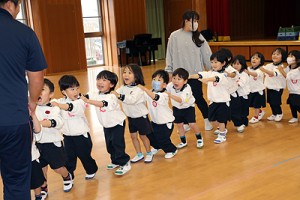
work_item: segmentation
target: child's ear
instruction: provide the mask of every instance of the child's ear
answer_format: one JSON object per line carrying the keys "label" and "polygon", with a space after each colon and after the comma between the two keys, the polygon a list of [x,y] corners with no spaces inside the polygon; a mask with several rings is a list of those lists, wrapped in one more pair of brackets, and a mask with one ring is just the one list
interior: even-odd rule
{"label": "child's ear", "polygon": [[185,81],[184,79],[184,84],[187,84],[188,80],[187,78]]}
{"label": "child's ear", "polygon": [[110,84],[110,88],[113,88],[115,85],[111,83]]}
{"label": "child's ear", "polygon": [[67,96],[65,90],[62,90],[61,93],[65,96]]}
{"label": "child's ear", "polygon": [[167,87],[167,83],[163,83],[162,86],[162,88],[166,88]]}

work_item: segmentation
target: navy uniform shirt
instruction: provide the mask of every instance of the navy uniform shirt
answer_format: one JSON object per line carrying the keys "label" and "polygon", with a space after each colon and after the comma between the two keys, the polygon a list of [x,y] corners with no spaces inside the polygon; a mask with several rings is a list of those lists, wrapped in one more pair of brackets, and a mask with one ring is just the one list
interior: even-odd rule
{"label": "navy uniform shirt", "polygon": [[0,126],[6,126],[19,125],[27,123],[29,118],[28,105],[28,88],[26,78],[26,71],[40,71],[48,67],[47,66],[42,50],[36,35],[35,34],[32,29],[14,19],[9,12],[1,8],[0,9],[0,96],[1,94],[0,103]]}

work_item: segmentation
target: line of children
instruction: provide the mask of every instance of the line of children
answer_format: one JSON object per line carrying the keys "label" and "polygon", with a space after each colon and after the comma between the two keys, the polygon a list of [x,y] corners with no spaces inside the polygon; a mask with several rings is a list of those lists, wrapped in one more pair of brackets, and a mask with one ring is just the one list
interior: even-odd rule
{"label": "line of children", "polygon": [[107,169],[110,170],[119,167],[115,172],[115,175],[123,175],[128,172],[131,168],[129,155],[125,151],[125,138],[124,140],[125,122],[126,116],[121,110],[119,103],[119,101],[115,95],[110,93],[115,89],[115,87],[118,81],[118,78],[116,74],[107,70],[103,70],[98,74],[96,79],[97,83],[96,84],[98,91],[89,95],[89,99],[82,95],[81,98],[87,103],[95,106],[96,113],[99,121],[102,126],[103,126],[107,152],[110,154],[111,164],[107,165]]}
{"label": "line of children", "polygon": [[196,74],[191,75],[190,78],[197,79],[207,84],[207,95],[209,102],[209,120],[215,124],[219,127],[218,137],[214,141],[214,143],[218,144],[222,143],[226,141],[227,130],[225,126],[226,123],[230,117],[230,95],[228,91],[228,82],[227,75],[225,72],[225,68],[228,62],[228,59],[224,51],[218,51],[213,53],[210,58],[212,67],[212,71],[200,72]]}
{"label": "line of children", "polygon": [[132,141],[137,154],[130,162],[135,163],[145,158],[141,150],[141,146],[138,138],[138,134],[143,143],[146,150],[146,156],[144,162],[148,163],[152,162],[153,156],[150,146],[150,142],[147,135],[151,133],[152,131],[151,125],[148,116],[149,111],[148,111],[144,94],[143,90],[136,85],[145,85],[143,76],[141,68],[135,64],[130,64],[124,67],[123,74],[122,73],[123,79],[124,85],[123,85],[115,91],[111,92],[116,95],[118,99],[122,101],[122,106],[124,113],[128,116],[129,129]]}
{"label": "line of children", "polygon": [[175,118],[174,117],[172,111],[169,107],[169,95],[165,92],[166,88],[169,81],[169,75],[166,71],[162,70],[158,70],[153,73],[152,78],[152,91],[148,89],[141,85],[138,85],[146,94],[147,103],[151,120],[151,124],[153,129],[152,133],[147,135],[150,141],[151,146],[155,148],[151,150],[153,154],[157,153],[160,148],[166,153],[164,158],[168,159],[175,156],[177,152],[176,146],[172,143],[170,137],[172,133],[174,127],[173,122]]}
{"label": "line of children", "polygon": [[[63,121],[60,115],[60,111],[59,107],[55,106],[51,106],[50,101],[54,94],[54,85],[49,79],[44,79],[44,85],[40,96],[38,99],[37,106],[33,120],[36,114],[37,120],[32,121],[39,121],[41,127],[41,131],[35,134],[35,138],[37,142],[37,146],[40,152],[40,156],[39,160],[44,172],[44,176],[47,180],[47,166],[49,165],[56,173],[60,174],[63,178],[63,188],[64,192],[68,192],[72,189],[73,185],[73,177],[68,171],[66,167],[66,157],[63,144],[63,137],[60,131],[63,125]],[[48,192],[47,182],[45,182],[42,187],[43,196],[47,196]]]}
{"label": "line of children", "polygon": [[188,71],[182,68],[178,68],[173,72],[172,77],[172,81],[167,86],[167,91],[171,99],[171,103],[173,107],[173,114],[175,118],[174,123],[176,124],[179,134],[181,142],[177,146],[178,150],[187,146],[187,142],[183,126],[184,122],[187,122],[194,132],[197,140],[197,148],[202,148],[204,144],[200,130],[196,123],[195,108],[194,102],[195,104],[195,99],[192,93],[191,87],[187,83],[189,76]]}
{"label": "line of children", "polygon": [[62,128],[62,132],[64,136],[64,141],[65,149],[67,156],[67,168],[71,175],[74,180],[74,172],[76,168],[77,162],[78,157],[81,161],[86,173],[85,179],[93,179],[98,169],[98,167],[94,159],[92,158],[91,153],[93,144],[89,133],[90,129],[89,130],[88,122],[85,115],[86,104],[79,96],[80,92],[79,88],[80,86],[78,80],[74,76],[70,75],[63,75],[59,80],[59,84],[60,90],[64,97],[50,103],[54,106],[58,106],[61,110],[60,114],[61,114],[64,124]]}

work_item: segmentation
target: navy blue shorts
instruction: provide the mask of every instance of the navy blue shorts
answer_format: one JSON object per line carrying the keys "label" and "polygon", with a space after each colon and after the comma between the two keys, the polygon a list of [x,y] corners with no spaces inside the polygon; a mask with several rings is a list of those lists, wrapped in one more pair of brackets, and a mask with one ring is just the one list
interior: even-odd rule
{"label": "navy blue shorts", "polygon": [[48,165],[49,164],[52,170],[53,169],[57,169],[66,165],[66,155],[62,142],[61,143],[61,147],[56,146],[54,143],[46,143],[40,144],[42,143],[37,143],[37,146],[41,154],[39,159],[42,167],[44,167]]}
{"label": "navy blue shorts", "polygon": [[136,118],[132,118],[128,117],[129,127],[129,129],[130,133],[134,133],[138,132],[141,135],[146,135],[151,133],[152,132],[152,128],[150,122],[150,121],[147,115],[142,117]]}
{"label": "navy blue shorts", "polygon": [[230,107],[225,103],[213,103],[209,105],[208,117],[209,121],[216,121],[220,123],[226,123],[230,118]]}
{"label": "navy blue shorts", "polygon": [[175,107],[173,107],[173,114],[175,118],[174,123],[195,123],[196,121],[195,111],[195,107],[190,107],[183,109],[179,109]]}

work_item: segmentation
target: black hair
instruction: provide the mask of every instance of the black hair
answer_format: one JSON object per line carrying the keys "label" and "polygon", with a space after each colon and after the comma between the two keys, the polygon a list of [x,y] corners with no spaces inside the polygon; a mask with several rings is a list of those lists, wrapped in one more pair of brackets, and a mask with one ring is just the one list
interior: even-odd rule
{"label": "black hair", "polygon": [[277,51],[282,55],[282,57],[281,62],[285,62],[287,57],[287,53],[284,49],[280,48],[276,48],[272,53],[272,54]]}
{"label": "black hair", "polygon": [[226,48],[221,48],[217,51],[223,51],[225,54],[228,60],[227,66],[228,65],[232,62],[233,56],[232,52],[228,49]]}
{"label": "black hair", "polygon": [[53,81],[52,83],[49,79],[45,78],[44,79],[44,83],[49,89],[51,94],[52,93],[54,92],[54,86]]}
{"label": "black hair", "polygon": [[115,89],[115,88],[118,82],[118,76],[114,73],[110,71],[106,70],[101,71],[98,75],[97,74],[96,80],[102,79],[106,79],[106,80],[110,81],[110,83],[114,86],[109,90],[112,91]]}
{"label": "black hair", "polygon": [[222,63],[226,62],[225,63],[225,64],[220,71],[222,71],[227,67],[228,63],[228,58],[225,52],[223,51],[218,51],[214,52],[210,57],[211,62],[212,60],[216,59],[218,59],[216,60]]}
{"label": "black hair", "polygon": [[288,55],[293,55],[295,57],[295,61],[297,65],[296,67],[297,69],[300,65],[300,51],[296,50],[293,50],[289,52]]}
{"label": "black hair", "polygon": [[256,56],[260,58],[260,64],[257,66],[259,67],[264,65],[265,59],[264,55],[263,54],[259,52],[256,52],[252,54],[251,57],[251,58],[256,55]]}
{"label": "black hair", "polygon": [[[185,12],[182,17],[183,22],[182,23],[182,29],[185,25],[185,20],[189,20],[192,19],[192,29],[194,24],[194,19],[199,20],[200,18],[199,14],[195,11],[189,10]],[[204,42],[202,39],[201,41],[199,37],[200,35],[200,31],[199,33],[198,28],[196,31],[192,31],[192,39],[195,44],[197,47],[201,47]]]}
{"label": "black hair", "polygon": [[124,69],[127,68],[134,74],[135,82],[135,84],[139,85],[138,84],[145,86],[143,85],[145,85],[144,78],[142,71],[139,65],[135,64],[130,64],[126,65]]}
{"label": "black hair", "polygon": [[19,3],[19,0],[0,0],[0,6],[2,6],[9,1],[13,2],[16,7]]}
{"label": "black hair", "polygon": [[247,70],[247,65],[246,61],[245,56],[241,55],[237,55],[233,58],[232,63],[233,64],[237,62],[235,61],[239,61],[240,65],[241,65],[241,69],[240,69],[239,73],[242,73],[246,68]]}
{"label": "black hair", "polygon": [[156,71],[155,71],[152,76],[152,79],[158,76],[162,78],[164,83],[167,83],[168,85],[169,80],[169,76],[168,72],[164,71],[166,70],[160,69]]}
{"label": "black hair", "polygon": [[80,85],[78,81],[75,76],[71,75],[65,75],[60,78],[58,83],[61,91],[65,90],[69,88],[75,87],[79,87]]}
{"label": "black hair", "polygon": [[177,75],[181,78],[185,80],[187,80],[189,76],[189,73],[186,69],[182,68],[177,68],[172,74],[172,76],[176,76]]}

